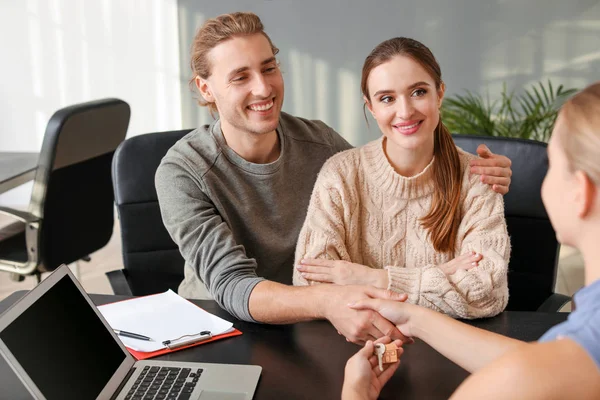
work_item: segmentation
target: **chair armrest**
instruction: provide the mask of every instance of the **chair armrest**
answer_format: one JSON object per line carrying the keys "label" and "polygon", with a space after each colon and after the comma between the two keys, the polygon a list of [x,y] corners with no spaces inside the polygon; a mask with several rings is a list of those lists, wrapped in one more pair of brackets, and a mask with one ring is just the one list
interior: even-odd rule
{"label": "chair armrest", "polygon": [[127,272],[123,269],[120,269],[111,271],[105,273],[113,290],[115,295],[120,295],[133,296],[127,280]]}
{"label": "chair armrest", "polygon": [[14,209],[7,207],[0,207],[0,214],[7,215],[26,224],[25,233],[25,237],[27,249],[27,255],[28,259],[24,262],[4,259],[0,260],[0,271],[4,271],[21,275],[29,275],[34,273],[38,267],[40,262],[40,251],[39,247],[40,237],[40,226],[42,219],[28,212]]}
{"label": "chair armrest", "polygon": [[36,222],[40,220],[40,218],[28,212],[14,209],[7,207],[0,207],[0,213],[8,215],[26,223]]}
{"label": "chair armrest", "polygon": [[566,304],[571,301],[571,297],[561,294],[553,293],[549,298],[545,300],[543,304],[539,307],[537,311],[542,312],[557,312]]}

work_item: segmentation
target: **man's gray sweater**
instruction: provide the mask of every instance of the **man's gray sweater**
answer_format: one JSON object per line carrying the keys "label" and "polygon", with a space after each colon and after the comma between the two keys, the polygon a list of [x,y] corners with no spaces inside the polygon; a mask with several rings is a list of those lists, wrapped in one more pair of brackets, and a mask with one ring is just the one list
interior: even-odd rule
{"label": "man's gray sweater", "polygon": [[218,121],[193,131],[180,140],[168,151],[157,171],[155,180],[163,221],[185,260],[184,279],[179,288],[179,293],[186,298],[207,298],[209,294],[223,307],[240,320],[254,321],[249,312],[249,297],[256,284],[265,279],[291,285],[295,245],[304,220],[315,181],[321,166],[333,154],[351,147],[339,134],[322,122],[306,120],[282,113],[277,131],[280,141],[280,157],[270,164],[256,164],[246,161],[227,146]]}

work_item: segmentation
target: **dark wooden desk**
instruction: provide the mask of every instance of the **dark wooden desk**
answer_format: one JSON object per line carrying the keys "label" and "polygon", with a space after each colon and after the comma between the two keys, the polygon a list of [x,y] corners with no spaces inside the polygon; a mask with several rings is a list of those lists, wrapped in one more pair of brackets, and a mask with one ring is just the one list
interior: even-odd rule
{"label": "dark wooden desk", "polygon": [[[360,348],[345,341],[327,321],[318,321],[280,326],[254,324],[237,321],[211,301],[194,301],[207,311],[234,322],[234,326],[242,331],[243,335],[191,348],[160,357],[166,360],[216,362],[239,364],[255,364],[264,367],[254,399],[340,399],[345,362]],[[412,345],[406,347],[400,368],[383,390],[381,399],[447,399],[450,395],[467,376],[467,372],[446,359],[422,341],[418,341]],[[567,319],[566,313],[506,312],[494,318],[472,322],[470,324],[515,338],[527,341],[537,340],[547,329]],[[28,399],[26,391],[4,361],[0,359],[0,399]],[[0,314],[19,298],[26,292],[17,292],[0,302]],[[121,296],[91,295],[98,305],[126,298]],[[35,340],[36,331],[22,340]]]}
{"label": "dark wooden desk", "polygon": [[29,181],[34,179],[36,169],[39,155],[38,153],[34,153],[0,152],[0,194]]}

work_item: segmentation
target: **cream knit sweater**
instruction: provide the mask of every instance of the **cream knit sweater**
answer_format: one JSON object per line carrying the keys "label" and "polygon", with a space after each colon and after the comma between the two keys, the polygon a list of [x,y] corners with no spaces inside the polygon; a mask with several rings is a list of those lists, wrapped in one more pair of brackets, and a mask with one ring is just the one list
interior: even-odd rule
{"label": "cream knit sweater", "polygon": [[[327,161],[320,172],[313,191],[306,220],[300,234],[296,250],[295,265],[303,258],[318,258],[349,261],[375,268],[387,268],[389,280],[389,289],[408,294],[408,301],[460,318],[474,318],[494,316],[504,310],[508,301],[507,268],[510,252],[510,244],[504,217],[503,197],[481,182],[478,175],[469,175],[469,161],[476,157],[458,149],[463,171],[461,202],[462,218],[458,234],[455,254],[442,254],[435,251],[427,233],[418,220],[430,211],[434,187],[431,163],[418,175],[407,178],[396,173],[384,154],[382,138],[361,147],[339,153]],[[438,266],[468,251],[475,251],[484,255],[477,267],[447,276]],[[293,285],[309,285],[294,267]]]}

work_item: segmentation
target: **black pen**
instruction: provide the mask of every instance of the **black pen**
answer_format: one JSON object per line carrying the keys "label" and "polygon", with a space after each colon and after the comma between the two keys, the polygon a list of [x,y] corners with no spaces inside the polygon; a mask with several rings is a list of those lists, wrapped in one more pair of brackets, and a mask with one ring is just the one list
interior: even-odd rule
{"label": "black pen", "polygon": [[117,335],[136,339],[148,341],[152,341],[154,340],[146,336],[121,330],[113,329],[113,330]]}

